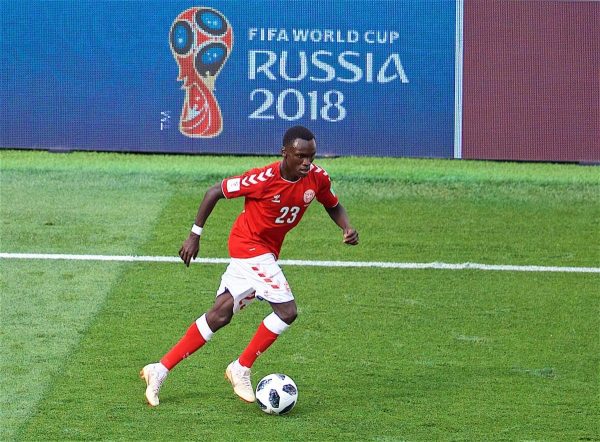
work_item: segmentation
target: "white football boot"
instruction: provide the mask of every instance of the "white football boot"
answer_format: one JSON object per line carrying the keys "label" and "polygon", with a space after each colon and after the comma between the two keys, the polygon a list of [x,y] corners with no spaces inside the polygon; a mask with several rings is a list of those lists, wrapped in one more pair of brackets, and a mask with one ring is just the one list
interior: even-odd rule
{"label": "white football boot", "polygon": [[250,378],[251,373],[251,369],[241,365],[238,360],[236,360],[229,364],[226,370],[225,375],[233,387],[235,393],[243,400],[250,403],[255,402],[256,398],[252,386]]}
{"label": "white football boot", "polygon": [[154,407],[159,405],[159,399],[158,394],[162,384],[168,375],[168,369],[159,363],[147,364],[140,372],[140,376],[146,383],[147,387],[145,393],[146,399],[149,405]]}

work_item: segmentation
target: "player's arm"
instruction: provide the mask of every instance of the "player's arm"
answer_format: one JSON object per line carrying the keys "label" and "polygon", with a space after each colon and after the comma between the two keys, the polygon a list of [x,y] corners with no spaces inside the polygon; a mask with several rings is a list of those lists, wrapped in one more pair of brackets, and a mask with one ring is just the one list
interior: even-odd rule
{"label": "player's arm", "polygon": [[[195,220],[194,224],[202,228],[213,210],[218,200],[225,197],[221,188],[221,183],[217,183],[213,187],[209,188],[205,194],[203,199],[200,204]],[[179,255],[186,265],[189,267],[190,261],[198,256],[200,235],[191,232],[183,244],[179,251]]]}
{"label": "player's arm", "polygon": [[342,205],[339,202],[337,205],[331,208],[324,207],[331,218],[343,231],[343,243],[351,245],[357,245],[359,241],[359,237],[358,233],[351,225],[346,211]]}

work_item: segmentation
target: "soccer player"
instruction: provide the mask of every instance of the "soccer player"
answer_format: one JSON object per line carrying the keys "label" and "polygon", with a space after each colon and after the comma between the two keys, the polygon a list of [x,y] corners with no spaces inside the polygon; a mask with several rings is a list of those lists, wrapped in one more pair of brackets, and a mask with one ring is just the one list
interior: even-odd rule
{"label": "soccer player", "polygon": [[297,309],[293,294],[277,261],[285,235],[298,224],[310,203],[315,199],[322,204],[331,218],[343,230],[343,242],[350,245],[358,245],[358,232],[351,226],[348,215],[331,188],[330,178],[325,170],[313,163],[316,152],[315,136],[306,127],[296,126],[286,130],[281,151],[282,159],[261,168],[252,169],[239,176],[230,177],[208,189],[200,205],[189,236],[182,245],[179,255],[187,267],[198,255],[200,238],[204,224],[218,201],[223,198],[245,197],[244,209],[233,225],[228,244],[231,260],[221,280],[214,305],[194,322],[180,340],[156,363],[146,365],[139,374],[147,384],[145,396],[151,407],[159,404],[158,391],[170,370],[209,341],[215,332],[230,322],[234,314],[256,299],[270,302],[273,312],[265,317],[250,342],[237,359],[229,364],[225,373],[235,392],[243,401],[254,402],[255,396],[250,379],[251,369],[255,361],[296,319]]}

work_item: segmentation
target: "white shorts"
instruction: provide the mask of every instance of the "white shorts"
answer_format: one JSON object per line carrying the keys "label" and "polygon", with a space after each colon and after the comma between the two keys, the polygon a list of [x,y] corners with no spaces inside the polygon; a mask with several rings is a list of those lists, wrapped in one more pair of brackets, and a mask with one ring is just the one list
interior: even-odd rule
{"label": "white shorts", "polygon": [[232,258],[225,272],[222,276],[220,287],[217,292],[217,297],[227,290],[232,296],[234,300],[234,314],[256,299],[276,303],[281,303],[295,300],[290,287],[281,269],[272,254],[268,253],[256,257],[244,259]]}

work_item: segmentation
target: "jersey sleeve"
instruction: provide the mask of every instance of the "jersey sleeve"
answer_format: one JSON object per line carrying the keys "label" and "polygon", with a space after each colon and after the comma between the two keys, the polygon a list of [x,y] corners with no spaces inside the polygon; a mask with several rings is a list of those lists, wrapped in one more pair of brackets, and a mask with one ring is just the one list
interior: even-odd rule
{"label": "jersey sleeve", "polygon": [[272,169],[262,169],[258,168],[249,170],[243,174],[238,176],[234,176],[224,179],[221,183],[221,189],[224,195],[228,199],[243,197],[260,197],[264,189],[267,179],[272,176]]}
{"label": "jersey sleeve", "polygon": [[318,174],[319,190],[316,196],[317,200],[326,208],[332,208],[339,204],[339,200],[333,190],[331,185],[331,181],[329,176],[323,169],[322,172]]}

